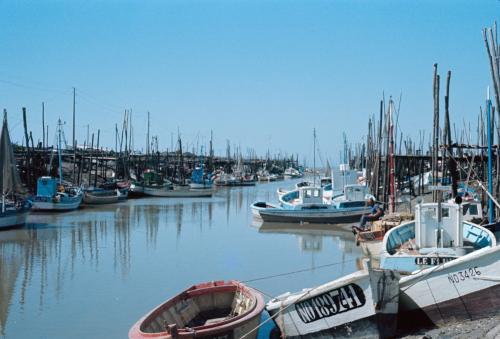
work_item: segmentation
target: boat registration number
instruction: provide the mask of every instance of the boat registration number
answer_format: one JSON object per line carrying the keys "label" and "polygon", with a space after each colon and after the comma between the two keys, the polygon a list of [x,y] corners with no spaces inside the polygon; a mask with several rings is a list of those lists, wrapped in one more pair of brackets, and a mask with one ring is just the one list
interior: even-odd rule
{"label": "boat registration number", "polygon": [[418,265],[425,265],[434,266],[442,264],[451,261],[455,259],[455,257],[438,257],[435,256],[431,257],[416,257],[415,260],[415,264]]}
{"label": "boat registration number", "polygon": [[310,323],[324,318],[329,317],[361,307],[367,302],[362,288],[355,284],[350,284],[313,297],[295,304],[296,311],[300,319],[305,323]]}
{"label": "boat registration number", "polygon": [[455,273],[452,273],[448,274],[448,279],[451,284],[455,284],[465,280],[468,279],[476,277],[481,275],[481,271],[479,270],[477,266],[469,268]]}

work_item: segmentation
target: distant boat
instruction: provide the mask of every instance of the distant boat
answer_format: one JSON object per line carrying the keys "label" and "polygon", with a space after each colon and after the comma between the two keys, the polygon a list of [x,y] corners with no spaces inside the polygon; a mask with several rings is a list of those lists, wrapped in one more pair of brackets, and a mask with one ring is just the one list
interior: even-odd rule
{"label": "distant boat", "polygon": [[363,214],[369,213],[370,209],[366,204],[366,201],[371,195],[367,193],[367,187],[360,185],[347,185],[344,190],[345,194],[334,197],[330,202],[323,198],[323,189],[320,187],[305,187],[286,193],[279,198],[280,202],[280,206],[276,208],[267,208],[259,211],[262,220],[270,222],[297,222],[320,223],[345,223],[358,221]]}
{"label": "distant boat", "polygon": [[493,234],[485,228],[462,220],[461,205],[449,203],[426,203],[417,205],[415,209],[415,221],[404,223],[388,231],[384,238],[381,255],[380,266],[387,269],[394,269],[406,274],[400,281],[401,295],[400,312],[405,319],[422,319],[422,314],[436,325],[452,320],[475,319],[498,313],[498,305],[500,301],[500,249]]}
{"label": "distant boat", "polygon": [[251,339],[257,338],[257,329],[265,306],[263,297],[259,292],[236,281],[216,281],[195,285],[168,300],[157,307],[138,321],[129,331],[129,339],[154,338],[171,339],[180,338],[240,338],[244,336]]}
{"label": "distant boat", "polygon": [[62,163],[61,147],[62,133],[62,123],[60,119],[58,121],[57,140],[58,170],[59,174],[59,178],[55,178],[48,176],[43,176],[37,179],[37,193],[33,200],[33,209],[39,211],[66,211],[78,209],[83,199],[83,192],[81,188],[63,184]]}
{"label": "distant boat", "polygon": [[283,338],[300,338],[304,337],[319,338],[344,337],[358,337],[373,336],[377,334],[381,337],[392,337],[396,334],[399,290],[399,274],[393,271],[371,268],[370,262],[365,259],[362,270],[313,288],[309,288],[296,293],[286,293],[271,300],[267,303],[266,308],[280,330]]}
{"label": "distant boat", "polygon": [[211,189],[213,185],[213,183],[211,179],[207,176],[204,170],[203,164],[199,165],[201,166],[195,168],[192,173],[191,178],[191,182],[190,180],[189,187],[192,189]]}
{"label": "distant boat", "polygon": [[187,197],[185,198],[194,197],[211,197],[213,194],[213,188],[199,188],[193,189],[188,186],[179,187],[175,187],[170,185],[165,185],[163,186],[144,186],[143,190],[145,195],[159,197],[175,197],[180,198]]}
{"label": "distant boat", "polygon": [[99,187],[104,189],[111,190],[118,190],[120,194],[119,193],[118,199],[119,201],[126,200],[128,197],[130,191],[131,185],[132,184],[128,181],[109,181],[111,182],[106,182]]}
{"label": "distant boat", "polygon": [[292,167],[288,167],[284,172],[284,177],[287,178],[299,178],[303,176],[303,174],[298,170]]}
{"label": "distant boat", "polygon": [[84,196],[83,200],[85,204],[91,205],[95,205],[110,204],[118,202],[120,195],[120,191],[117,189],[115,189],[89,188],[84,191]]}
{"label": "distant boat", "polygon": [[21,199],[16,195],[24,193],[19,174],[17,170],[7,123],[7,112],[4,110],[3,124],[0,139],[0,186],[2,194],[0,216],[0,229],[24,225],[31,208],[31,202]]}
{"label": "distant boat", "polygon": [[78,209],[83,199],[83,191],[78,187],[64,187],[62,184],[58,185],[58,179],[47,176],[38,178],[37,183],[37,194],[33,200],[33,209],[39,211],[66,211]]}
{"label": "distant boat", "polygon": [[256,181],[254,176],[252,175],[248,175],[238,174],[234,175],[223,173],[221,173],[214,181],[214,183],[218,186],[254,186],[256,185]]}

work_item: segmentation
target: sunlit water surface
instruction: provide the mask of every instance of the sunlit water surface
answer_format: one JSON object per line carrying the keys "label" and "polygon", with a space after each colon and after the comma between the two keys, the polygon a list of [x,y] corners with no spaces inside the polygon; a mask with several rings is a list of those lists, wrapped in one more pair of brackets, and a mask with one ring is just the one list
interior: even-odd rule
{"label": "sunlit water surface", "polygon": [[[126,338],[129,328],[144,314],[160,303],[193,284],[206,281],[234,279],[241,280],[271,296],[318,285],[354,271],[360,267],[361,250],[353,244],[353,235],[337,226],[312,227],[311,225],[261,224],[252,219],[250,204],[256,200],[276,201],[276,188],[281,187],[293,187],[294,181],[282,181],[241,188],[219,188],[213,198],[184,199],[154,198],[135,199],[109,206],[89,207],[72,212],[59,214],[32,214],[25,228],[0,232],[0,337],[13,338]],[[305,270],[299,273],[275,277],[270,276],[300,270]],[[266,337],[265,331],[261,331],[260,338]]]}

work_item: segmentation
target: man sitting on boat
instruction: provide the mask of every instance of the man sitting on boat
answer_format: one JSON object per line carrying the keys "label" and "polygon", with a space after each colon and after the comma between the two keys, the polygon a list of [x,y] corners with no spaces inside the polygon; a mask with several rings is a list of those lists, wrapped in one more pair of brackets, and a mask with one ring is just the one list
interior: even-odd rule
{"label": "man sitting on boat", "polygon": [[380,219],[384,216],[384,211],[382,207],[378,204],[376,203],[374,199],[370,197],[367,201],[367,205],[371,207],[371,213],[366,215],[363,215],[360,220],[360,224],[359,227],[355,226],[352,227],[354,233],[366,231],[366,227],[365,226],[368,221],[376,221]]}

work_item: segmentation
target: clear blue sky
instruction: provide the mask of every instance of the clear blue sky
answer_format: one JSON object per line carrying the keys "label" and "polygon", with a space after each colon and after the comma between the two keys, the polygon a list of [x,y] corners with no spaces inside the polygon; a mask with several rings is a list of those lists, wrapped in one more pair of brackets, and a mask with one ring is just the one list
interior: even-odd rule
{"label": "clear blue sky", "polygon": [[160,149],[169,148],[171,135],[179,128],[186,144],[206,143],[213,128],[216,151],[223,154],[227,138],[245,151],[250,146],[263,155],[269,147],[272,152],[299,153],[301,159],[312,154],[312,128],[316,127],[323,157],[338,160],[344,130],[352,143],[366,135],[368,116],[378,112],[378,103],[383,93],[397,97],[402,93],[400,123],[403,133],[417,137],[420,129],[430,131],[432,124],[432,84],[433,64],[438,61],[443,83],[448,69],[452,70],[451,99],[452,120],[460,127],[464,120],[476,121],[490,77],[481,29],[492,24],[500,12],[500,1],[272,1],[181,1],[1,1],[0,108],[8,109],[13,139],[18,141],[22,138],[21,106],[27,107],[29,128],[34,132],[35,139],[41,139],[41,101],[46,103],[46,120],[51,126],[49,139],[53,139],[57,117],[67,120],[66,135],[71,138],[72,86],[77,88],[77,138],[80,144],[85,139],[87,123],[93,131],[102,130],[102,144],[114,147],[114,123],[121,123],[124,108],[133,108],[136,149],[145,148],[146,112],[151,111],[151,135],[159,135]]}

